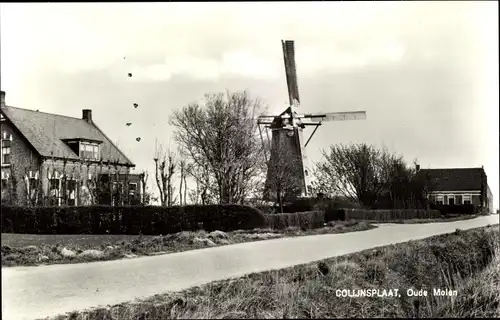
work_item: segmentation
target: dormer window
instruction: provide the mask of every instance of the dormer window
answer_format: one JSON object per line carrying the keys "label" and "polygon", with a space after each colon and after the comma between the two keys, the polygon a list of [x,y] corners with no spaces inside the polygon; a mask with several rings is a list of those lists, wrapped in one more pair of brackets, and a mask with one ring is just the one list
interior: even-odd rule
{"label": "dormer window", "polygon": [[100,157],[99,146],[97,143],[85,142],[81,142],[79,143],[80,147],[79,146],[80,154],[80,158],[87,160],[99,160]]}
{"label": "dormer window", "polygon": [[79,156],[80,159],[85,160],[100,161],[100,144],[104,141],[90,139],[86,138],[64,138],[60,140],[62,140],[75,154]]}

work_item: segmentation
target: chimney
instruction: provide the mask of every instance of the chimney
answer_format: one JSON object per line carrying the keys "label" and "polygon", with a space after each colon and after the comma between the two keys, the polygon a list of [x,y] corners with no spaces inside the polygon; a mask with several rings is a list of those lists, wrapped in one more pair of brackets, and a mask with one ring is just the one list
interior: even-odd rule
{"label": "chimney", "polygon": [[5,107],[5,92],[3,91],[1,91],[1,101],[0,103],[2,108]]}
{"label": "chimney", "polygon": [[82,119],[89,123],[92,123],[92,110],[88,109],[83,109],[82,112]]}

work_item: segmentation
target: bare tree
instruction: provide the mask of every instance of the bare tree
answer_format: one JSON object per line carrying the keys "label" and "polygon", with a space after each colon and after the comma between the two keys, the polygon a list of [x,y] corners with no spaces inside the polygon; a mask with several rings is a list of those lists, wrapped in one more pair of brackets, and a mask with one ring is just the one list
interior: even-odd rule
{"label": "bare tree", "polygon": [[190,190],[188,194],[189,203],[192,204],[199,204],[199,192],[196,188],[195,190]]}
{"label": "bare tree", "polygon": [[169,121],[175,128],[174,137],[180,148],[188,157],[192,165],[192,169],[189,173],[197,180],[201,187],[202,203],[208,201],[209,195],[213,195],[218,203],[241,203],[248,194],[260,173],[260,167],[256,165],[261,159],[262,148],[258,135],[258,127],[255,119],[256,113],[260,107],[260,102],[249,98],[246,92],[205,94],[205,105],[191,104],[175,112]]}
{"label": "bare tree", "polygon": [[173,180],[175,172],[177,165],[174,154],[169,152],[168,157],[168,166],[167,187],[167,194],[168,194],[167,198],[167,202],[168,206],[171,206],[176,203],[177,199],[175,195],[175,187],[173,187]]}
{"label": "bare tree", "polygon": [[384,177],[381,164],[381,152],[372,146],[364,144],[341,145],[331,146],[329,152],[322,150],[325,160],[316,164],[315,170],[316,182],[316,189],[321,192],[330,195],[342,196],[352,201],[356,201],[366,206],[371,206],[383,190],[383,186],[382,181]]}
{"label": "bare tree", "polygon": [[185,205],[187,201],[187,178],[186,180],[187,174],[188,164],[186,160],[187,159],[181,159],[179,162],[180,175],[180,179],[179,194],[180,205]]}
{"label": "bare tree", "polygon": [[418,173],[416,169],[407,165],[403,157],[392,154],[385,148],[379,150],[372,146],[363,144],[330,146],[329,153],[323,151],[325,160],[317,164],[315,170],[316,179],[315,184],[317,190],[328,195],[338,195],[360,203],[365,206],[383,208],[415,208],[427,207],[427,196],[432,186],[428,176]]}
{"label": "bare tree", "polygon": [[[10,163],[10,173],[9,177],[6,181],[5,185],[2,185],[2,203],[11,204],[19,204],[20,201],[18,193],[18,183],[19,183],[18,179],[20,170],[15,163]],[[4,189],[5,186],[8,189]]]}
{"label": "bare tree", "polygon": [[141,172],[140,176],[142,189],[141,192],[141,204],[145,205],[149,204],[150,200],[151,200],[149,195],[147,192],[147,184],[149,176],[149,175],[148,171],[144,170],[146,171]]}
{"label": "bare tree", "polygon": [[91,204],[95,204],[100,202],[101,198],[105,195],[106,187],[100,178],[103,171],[104,166],[104,162],[101,160],[94,164],[95,170],[92,170],[92,163],[86,160],[85,165],[87,165],[87,174],[85,187],[85,191],[83,192],[81,197],[82,203]]}
{"label": "bare tree", "polygon": [[[282,213],[283,211],[283,202],[290,199],[300,191],[301,183],[300,175],[301,173],[300,160],[297,156],[297,154],[292,152],[286,143],[279,143],[277,148],[273,149],[270,161],[268,163],[268,173],[266,181],[264,199],[274,200],[279,206]],[[284,139],[290,139],[284,135],[280,137]]]}
{"label": "bare tree", "polygon": [[169,150],[166,152],[163,151],[160,144],[160,148],[156,148],[154,162],[155,160],[155,175],[157,186],[159,190],[160,196],[160,202],[162,206],[170,206],[177,200],[174,197],[174,188],[172,185],[172,181],[175,173],[176,165],[175,155]]}
{"label": "bare tree", "polygon": [[[184,177],[191,176],[195,181],[196,185],[196,189],[189,192],[189,199],[191,203],[196,204],[202,203],[203,205],[208,204],[215,203],[217,202],[213,194],[216,192],[216,184],[214,180],[210,175],[208,167],[200,167],[194,164],[187,164],[185,168],[185,172]],[[184,193],[186,195],[186,188]],[[204,180],[203,177],[207,177]]]}
{"label": "bare tree", "polygon": [[188,173],[189,165],[186,165],[184,169],[184,172],[181,178],[182,181],[183,179],[184,192],[183,190],[184,205],[186,204],[187,196],[187,189],[188,191],[187,184],[187,177]]}
{"label": "bare tree", "polygon": [[384,159],[384,168],[383,172],[386,173],[385,185],[385,189],[387,193],[389,203],[384,203],[385,207],[398,209],[415,208],[429,208],[428,196],[435,186],[431,180],[429,174],[424,172],[420,172],[416,169],[417,161],[414,161],[413,166],[409,166],[402,157],[393,156],[392,158]]}
{"label": "bare tree", "polygon": [[43,194],[36,167],[29,159],[30,158],[22,157],[17,159],[17,161],[10,163],[9,170],[4,172],[9,177],[2,181],[2,203],[8,204],[25,205],[29,205],[33,206],[41,204],[43,199],[42,194]]}

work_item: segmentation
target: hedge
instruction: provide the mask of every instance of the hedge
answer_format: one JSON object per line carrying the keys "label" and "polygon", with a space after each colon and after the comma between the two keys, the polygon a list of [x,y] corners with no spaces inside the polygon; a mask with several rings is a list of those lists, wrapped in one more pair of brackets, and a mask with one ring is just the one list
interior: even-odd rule
{"label": "hedge", "polygon": [[433,219],[440,218],[442,215],[440,211],[436,210],[414,209],[403,209],[381,210],[350,209],[344,209],[344,219],[349,220],[360,220],[383,221],[398,220],[421,219]]}
{"label": "hedge", "polygon": [[325,211],[307,211],[305,212],[286,213],[280,214],[270,214],[265,216],[266,220],[266,227],[274,229],[284,229],[288,227],[297,227],[305,229],[313,229],[323,227],[325,222]]}
{"label": "hedge", "polygon": [[[283,213],[292,213],[314,211],[321,211],[334,208],[336,209],[345,208],[362,208],[362,206],[358,204],[348,200],[336,197],[332,199],[326,198],[300,198],[288,203],[283,204]],[[261,211],[266,214],[275,214],[280,213],[280,208],[276,205],[259,205],[253,205]]]}
{"label": "hedge", "polygon": [[44,207],[2,206],[1,211],[2,233],[57,234],[141,234],[148,235],[173,233],[183,231],[190,231],[202,228],[207,231],[219,230],[228,231],[239,229],[250,229],[263,227],[266,222],[264,215],[257,209],[247,206],[227,204],[229,205],[208,205],[204,206],[198,205],[166,207],[154,206],[90,206],[62,207],[58,206]]}
{"label": "hedge", "polygon": [[473,214],[479,213],[478,207],[473,204],[451,205],[445,205],[432,203],[431,206],[430,204],[431,209],[439,210],[442,214],[468,214],[472,215]]}

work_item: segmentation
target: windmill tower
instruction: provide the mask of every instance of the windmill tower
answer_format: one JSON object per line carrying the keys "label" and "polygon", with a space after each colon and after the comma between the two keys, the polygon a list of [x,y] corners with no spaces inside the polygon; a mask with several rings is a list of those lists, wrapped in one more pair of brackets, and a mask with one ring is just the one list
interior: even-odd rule
{"label": "windmill tower", "polygon": [[[272,131],[271,140],[267,134],[268,142],[270,145],[270,156],[265,158],[268,163],[268,169],[264,195],[264,199],[269,200],[269,195],[274,192],[271,179],[274,172],[270,164],[280,161],[290,161],[290,174],[297,176],[297,189],[289,197],[306,197],[311,196],[310,176],[311,174],[308,160],[306,154],[306,148],[309,142],[318,128],[323,122],[328,121],[362,120],[366,119],[366,111],[339,112],[335,112],[308,114],[300,114],[296,112],[300,109],[300,102],[295,61],[294,41],[286,40],[282,41],[282,45],[288,91],[289,99],[289,107],[280,114],[274,115],[261,115],[258,119],[259,128],[262,141],[262,125],[268,134],[268,129]],[[303,131],[306,126],[314,126],[314,129],[306,142],[303,136]],[[287,157],[279,157],[278,152],[282,152],[283,150],[287,150]]]}

